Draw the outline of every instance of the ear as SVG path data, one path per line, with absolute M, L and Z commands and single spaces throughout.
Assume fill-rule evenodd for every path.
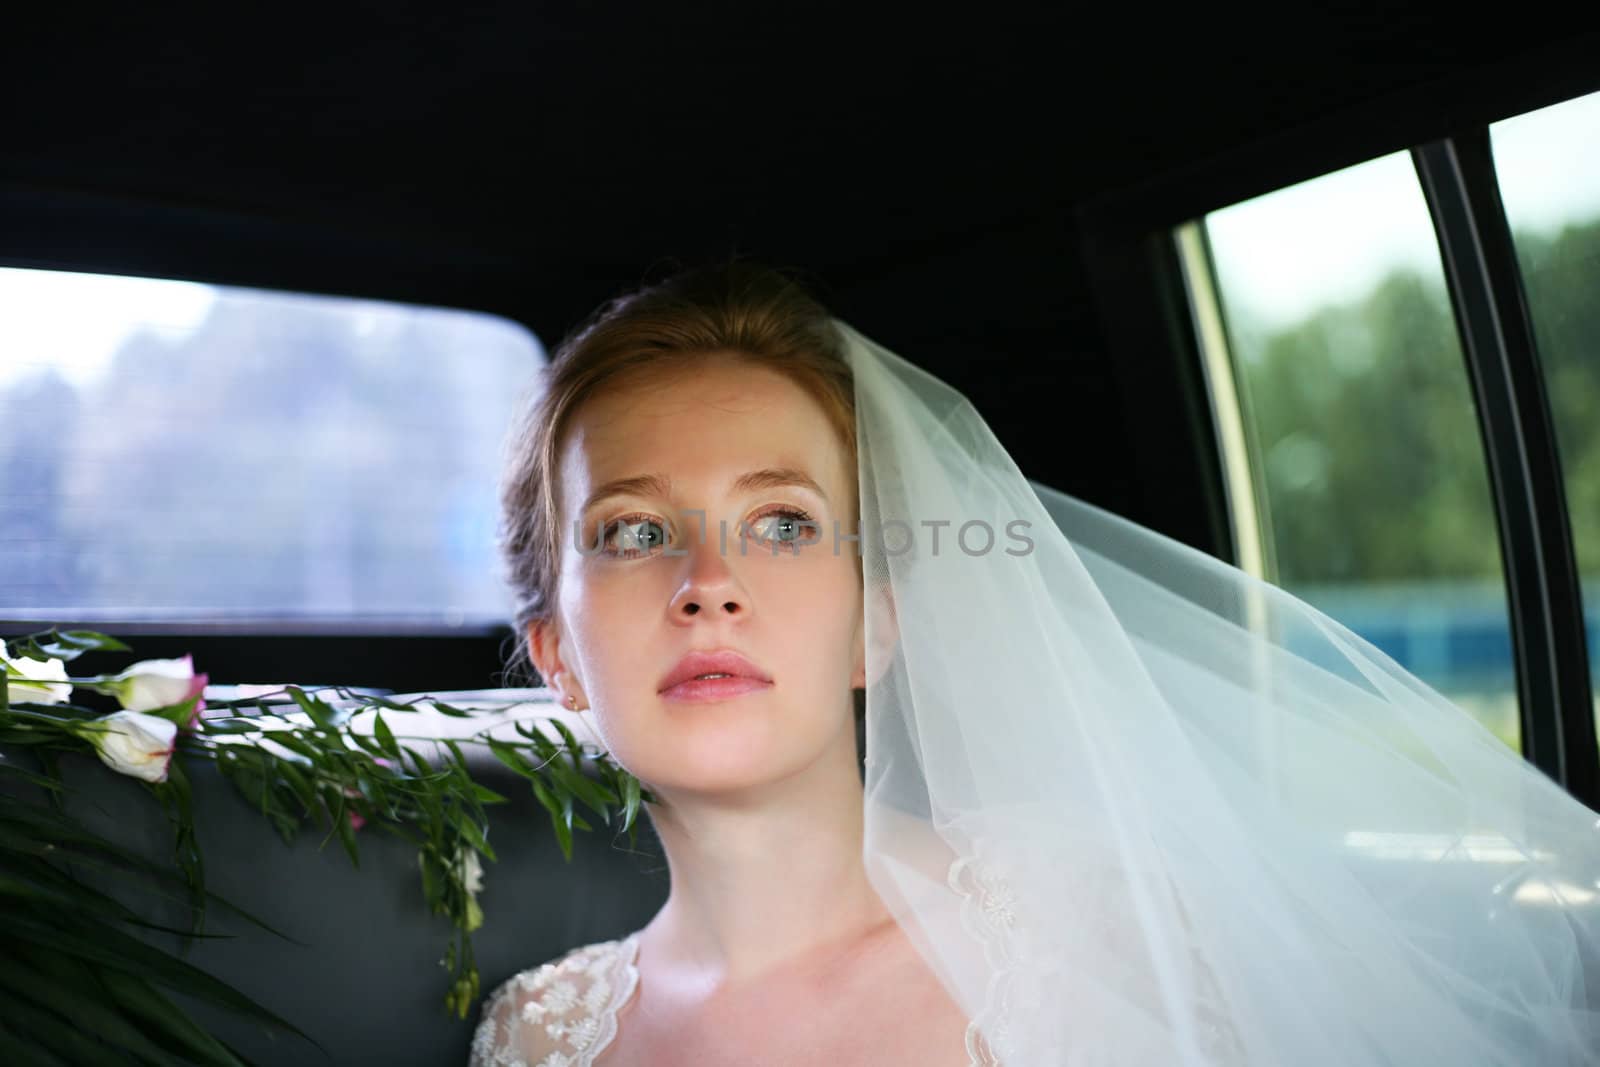
M 856 660 L 851 682 L 852 688 L 867 688 L 882 677 L 893 657 L 899 638 L 897 614 L 891 588 L 885 583 L 866 591 L 863 603 L 863 617 L 856 652 Z M 871 642 L 867 640 L 869 628 L 871 632 Z
M 527 625 L 529 654 L 539 675 L 555 695 L 559 704 L 570 707 L 568 697 L 575 697 L 580 708 L 586 707 L 588 703 L 579 680 L 570 671 L 561 655 L 561 639 L 558 626 L 553 620 L 534 620 Z

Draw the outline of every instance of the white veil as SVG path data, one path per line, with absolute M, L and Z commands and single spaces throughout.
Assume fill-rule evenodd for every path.
M 855 377 L 868 645 L 864 859 L 874 887 L 970 1019 L 974 1060 L 1014 1067 L 1057 1065 L 1558 1065 L 1600 1063 L 1600 827 L 1594 814 L 1459 709 L 1348 629 L 1284 591 L 1162 535 L 1027 481 L 965 396 L 839 322 Z

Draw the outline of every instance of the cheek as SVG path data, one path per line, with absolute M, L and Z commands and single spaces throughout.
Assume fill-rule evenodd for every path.
M 860 615 L 861 585 L 851 557 L 843 552 L 840 556 L 808 562 L 786 561 L 796 565 L 771 567 L 762 601 L 769 625 L 758 627 L 794 675 L 807 678 L 807 686 L 822 686 L 826 692 L 816 694 L 819 698 L 839 684 L 838 677 L 848 675 L 852 666 L 854 637 Z
M 560 600 L 568 631 L 571 659 L 583 670 L 585 681 L 593 688 L 647 658 L 653 643 L 661 640 L 671 593 L 663 573 L 645 568 L 578 567 L 571 569 L 563 582 Z

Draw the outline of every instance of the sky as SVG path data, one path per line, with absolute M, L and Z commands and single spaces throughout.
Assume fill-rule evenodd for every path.
M 1425 200 L 1408 153 L 1395 153 L 1213 212 L 1205 220 L 1219 279 L 1231 309 L 1244 309 L 1261 326 L 1268 329 L 1295 323 L 1325 304 L 1359 299 L 1388 271 L 1405 266 L 1442 279 L 1438 250 Z M 1563 224 L 1600 218 L 1600 92 L 1492 125 L 1491 140 L 1503 199 L 1514 230 L 1557 231 Z
M 165 333 L 191 331 L 202 321 L 217 296 L 214 287 L 189 282 L 35 270 L 0 268 L 0 386 L 53 365 L 69 383 L 81 387 L 95 380 L 128 334 L 141 327 Z
M 400 326 L 416 308 L 389 302 L 218 286 L 181 281 L 0 267 L 0 389 L 10 382 L 54 368 L 70 385 L 80 388 L 90 385 L 104 372 L 125 340 L 139 330 L 179 341 L 198 328 L 219 301 L 227 300 L 237 314 L 243 305 L 252 305 L 267 317 L 290 306 L 313 305 L 335 308 L 338 329 L 348 329 L 355 338 L 367 339 L 376 332 Z M 422 313 L 434 318 L 444 313 L 460 320 L 495 321 L 526 337 L 526 329 L 485 313 L 423 308 Z

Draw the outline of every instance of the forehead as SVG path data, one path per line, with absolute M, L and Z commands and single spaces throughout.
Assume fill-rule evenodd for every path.
M 730 359 L 709 357 L 669 375 L 652 374 L 613 387 L 588 399 L 570 418 L 559 456 L 558 502 L 564 513 L 603 481 L 649 473 L 663 473 L 675 483 L 701 481 L 723 485 L 738 475 L 760 467 L 798 467 L 814 476 L 836 504 L 851 493 L 844 447 L 820 403 L 805 389 L 779 372 Z

